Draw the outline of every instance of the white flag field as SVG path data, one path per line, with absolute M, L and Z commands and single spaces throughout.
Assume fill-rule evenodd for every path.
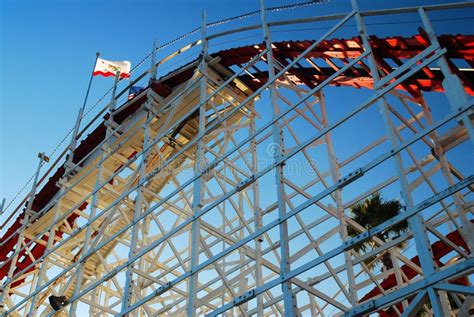
M 99 58 L 98 58 L 93 74 L 95 76 L 100 75 L 106 77 L 115 76 L 118 71 L 120 78 L 129 78 L 130 76 L 131 63 L 128 61 L 111 61 Z

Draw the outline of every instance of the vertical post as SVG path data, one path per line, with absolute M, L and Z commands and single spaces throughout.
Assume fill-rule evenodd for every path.
M 200 95 L 199 122 L 198 135 L 196 136 L 200 139 L 197 145 L 197 151 L 195 161 L 195 173 L 199 173 L 201 169 L 205 167 L 204 146 L 204 139 L 203 137 L 205 129 L 206 104 L 203 102 L 206 100 L 207 90 L 207 82 L 206 78 L 207 70 L 207 53 L 208 45 L 206 37 L 206 12 L 203 10 L 202 17 L 202 26 L 201 31 L 202 41 L 201 62 L 199 66 L 201 74 L 200 85 Z M 188 289 L 188 296 L 187 317 L 196 317 L 197 286 L 198 280 L 198 273 L 193 271 L 198 262 L 199 257 L 200 221 L 198 217 L 192 222 L 191 233 L 191 263 L 190 268 L 191 274 Z M 192 208 L 194 214 L 198 214 L 201 212 L 202 204 L 203 192 L 202 188 L 203 184 L 203 174 L 194 181 Z
M 65 165 L 65 171 L 62 177 L 58 183 L 60 189 L 58 196 L 61 197 L 67 188 L 67 184 L 66 182 L 69 174 L 74 168 L 73 159 L 76 146 L 78 133 L 90 91 L 93 79 L 93 73 L 95 69 L 100 52 L 96 52 L 96 56 L 95 59 L 83 104 L 78 113 L 68 149 L 68 153 Z M 46 251 L 52 248 L 56 231 L 56 224 L 59 218 L 61 209 L 61 199 L 56 204 L 52 223 L 53 225 L 49 231 L 48 236 L 48 241 L 46 247 Z M 44 276 L 48 261 L 47 257 L 45 257 L 41 264 L 36 283 L 36 290 L 39 290 L 42 282 L 42 277 Z M 30 315 L 33 315 L 36 309 L 35 305 L 36 295 L 32 299 L 30 305 Z
M 39 160 L 29 195 L 24 212 L 24 217 L 22 221 L 22 225 L 18 235 L 18 239 L 14 250 L 18 250 L 21 246 L 24 238 L 24 232 L 29 222 L 29 220 L 32 214 L 32 207 L 37 188 L 37 184 L 41 168 L 45 162 L 49 162 L 49 158 L 43 153 L 39 153 L 38 156 Z M 11 283 L 10 281 L 0 292 L 0 312 L 3 312 L 3 306 L 5 302 L 5 296 L 7 296 L 10 288 Z M 19 255 L 19 253 L 14 256 L 11 262 L 8 273 L 8 279 L 11 279 L 15 270 Z
M 438 60 L 438 64 L 444 77 L 442 84 L 447 97 L 453 111 L 457 111 L 458 108 L 462 106 L 468 101 L 468 97 L 458 76 L 452 73 L 445 56 L 441 56 Z M 420 7 L 418 11 L 429 38 L 431 44 L 436 44 L 439 49 L 440 45 L 428 16 L 423 7 Z M 474 131 L 473 124 L 469 116 L 474 115 L 472 112 L 465 113 L 461 114 L 461 120 L 466 128 L 472 144 L 474 145 Z
M 240 268 L 239 279 L 239 294 L 245 294 L 247 287 L 247 278 L 245 277 L 246 265 L 245 266 L 246 250 L 243 248 L 239 248 L 239 259 L 240 263 L 239 264 Z M 239 235 L 240 239 L 244 239 L 244 229 L 245 225 L 243 220 L 239 218 L 239 227 L 240 225 Z M 239 201 L 238 202 L 238 207 L 240 210 L 244 210 L 243 203 L 243 192 L 239 192 L 238 197 Z M 244 312 L 248 312 L 248 303 L 246 302 L 240 307 Z M 224 265 L 223 270 L 223 276 L 225 279 L 225 272 L 226 268 Z
M 2 202 L 0 205 L 0 216 L 4 213 L 4 209 L 6 201 L 6 198 L 4 198 L 3 197 Z
M 112 114 L 111 111 L 112 113 L 115 109 L 117 101 L 115 97 L 116 96 L 117 86 L 120 79 L 120 73 L 118 70 L 114 79 L 114 84 L 112 92 L 111 100 L 109 106 L 109 113 Z M 109 119 L 109 123 L 112 121 L 110 116 Z
M 463 205 L 463 195 L 458 192 L 453 195 L 454 204 L 457 211 L 461 220 L 462 225 L 461 230 L 470 250 L 474 250 L 474 229 L 470 226 L 472 225 L 465 215 Z M 450 186 L 454 186 L 455 182 L 451 173 L 451 169 L 448 161 L 444 153 L 444 150 L 440 144 L 437 132 L 433 131 L 430 135 L 434 145 L 433 149 L 441 166 L 441 171 L 444 177 Z M 433 121 L 429 107 L 425 99 L 421 96 L 421 105 L 423 112 L 428 124 L 432 124 Z
M 438 64 L 442 73 L 443 73 L 444 79 L 442 84 L 452 109 L 455 111 L 469 100 L 465 92 L 461 81 L 458 76 L 452 73 L 445 56 L 441 56 L 438 60 Z M 462 224 L 463 234 L 470 249 L 474 250 L 474 225 L 467 218 L 464 212 L 464 208 L 459 208 L 462 204 L 459 198 L 459 194 L 454 195 L 458 208 L 457 208 Z M 424 26 L 428 35 L 431 44 L 436 44 L 439 48 L 440 46 L 428 16 L 424 9 L 421 6 L 418 10 Z M 474 131 L 472 122 L 467 113 L 463 113 L 461 117 L 461 121 L 468 133 L 472 145 L 474 145 Z M 444 164 L 445 175 L 451 187 L 453 183 L 452 177 L 447 170 L 447 164 L 443 154 L 441 158 L 441 163 Z
M 333 183 L 336 183 L 341 178 L 340 167 L 336 157 L 330 133 L 331 132 L 325 133 L 325 140 Z M 333 196 L 337 206 L 337 214 L 339 218 L 339 233 L 341 240 L 345 241 L 348 237 L 346 217 L 344 211 L 344 207 L 341 194 L 342 190 L 337 188 Z M 357 301 L 357 293 L 354 272 L 350 252 L 345 251 L 344 256 L 347 273 L 350 301 L 351 305 L 356 305 Z M 318 96 L 322 116 L 323 126 L 326 128 L 328 124 L 326 108 L 326 101 L 322 89 Z
M 272 81 L 275 76 L 275 70 L 270 31 L 266 21 L 266 13 L 263 0 L 260 0 L 260 9 L 264 40 L 267 50 L 267 58 L 269 81 Z M 281 261 L 280 266 L 280 276 L 283 277 L 290 269 L 289 243 L 288 238 L 288 223 L 285 221 L 279 225 Z M 283 161 L 275 167 L 275 178 L 277 194 L 278 215 L 281 220 L 286 214 L 286 197 L 284 189 Z M 285 316 L 296 316 L 298 311 L 297 307 L 296 298 L 291 289 L 291 279 L 281 284 L 283 295 Z M 284 142 L 283 132 L 278 121 L 273 123 L 272 128 L 274 147 L 273 156 L 277 162 L 283 154 Z M 276 84 L 274 83 L 269 86 L 270 90 L 270 95 L 273 120 L 277 117 L 279 113 L 277 90 Z
M 156 40 L 154 40 L 153 45 L 152 53 L 151 58 L 151 62 L 150 75 L 149 84 L 152 84 L 156 79 L 157 74 L 156 55 Z
M 148 160 L 148 156 L 151 151 L 151 147 L 143 153 L 139 167 L 138 166 L 139 179 L 138 183 L 141 184 L 137 189 L 137 194 L 135 200 L 135 204 L 133 225 L 131 229 L 132 235 L 128 257 L 129 259 L 136 255 L 138 247 L 138 237 L 140 226 L 139 219 L 142 213 L 143 197 L 143 190 L 142 188 L 144 180 L 146 176 L 146 167 Z M 121 310 L 123 311 L 127 309 L 131 306 L 133 299 L 133 286 L 134 262 L 133 262 L 127 266 L 125 285 L 123 293 Z M 151 140 L 151 119 L 153 115 L 151 99 L 153 99 L 149 93 L 146 105 L 147 115 L 145 122 L 146 123 L 143 139 L 143 149 L 147 149 Z M 143 232 L 145 231 L 146 219 L 143 219 Z
M 97 168 L 97 174 L 94 188 L 94 192 L 90 206 L 91 209 L 89 219 L 93 219 L 95 217 L 99 201 L 99 193 L 101 185 L 103 181 L 103 170 L 104 162 L 107 156 L 108 146 L 110 142 L 110 135 L 114 133 L 115 127 L 113 120 L 113 111 L 115 110 L 116 102 L 116 92 L 120 74 L 118 70 L 115 76 L 111 99 L 111 100 L 108 106 L 108 119 L 106 123 L 106 133 L 105 140 L 107 140 L 100 149 L 102 154 L 100 160 L 100 162 Z M 92 222 L 87 227 L 83 247 L 79 261 L 80 262 L 73 278 L 75 281 L 74 289 L 72 297 L 74 297 L 79 293 L 83 279 L 84 263 L 85 265 L 84 256 L 88 253 L 92 234 Z M 69 310 L 69 316 L 74 317 L 76 316 L 76 312 L 78 300 L 73 300 Z
M 254 220 L 254 225 L 255 231 L 259 230 L 262 226 L 262 211 L 260 205 L 260 200 L 258 179 L 252 185 L 253 198 Z M 257 141 L 255 134 L 256 130 L 254 104 L 252 104 L 251 107 L 252 111 L 252 115 L 250 123 L 250 134 L 254 136 L 251 141 L 252 165 L 252 174 L 256 175 L 258 171 Z M 263 285 L 262 268 L 261 262 L 262 256 L 261 246 L 263 241 L 263 236 L 260 236 L 255 239 L 255 254 L 256 252 L 255 266 L 256 286 L 257 288 Z M 257 295 L 257 317 L 263 317 L 263 295 Z
M 417 251 L 420 261 L 421 267 L 425 276 L 430 276 L 436 272 L 436 267 L 432 257 L 431 246 L 420 214 L 416 214 L 408 219 L 408 223 L 414 237 Z M 360 14 L 356 0 L 351 0 L 353 9 L 357 12 L 355 16 L 359 32 L 363 45 L 365 51 L 370 53 L 368 57 L 369 66 L 374 83 L 374 91 L 380 88 L 379 84 L 380 78 L 369 40 L 367 31 L 361 14 Z M 409 189 L 407 177 L 404 172 L 403 163 L 400 153 L 396 153 L 394 157 L 396 169 L 401 189 L 401 196 L 408 210 L 414 209 L 414 203 Z M 397 146 L 397 140 L 394 132 L 394 128 L 385 98 L 383 97 L 378 100 L 378 108 L 383 118 L 387 136 L 390 141 L 393 149 Z M 428 292 L 435 316 L 443 316 L 448 310 L 447 306 L 442 304 L 438 295 L 436 296 L 435 292 Z M 437 309 L 443 306 L 443 310 Z

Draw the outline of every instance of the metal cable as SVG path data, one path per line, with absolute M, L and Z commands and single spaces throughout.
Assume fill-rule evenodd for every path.
M 275 12 L 307 6 L 319 4 L 325 1 L 323 0 L 315 1 L 269 8 L 265 11 L 271 12 Z M 260 10 L 258 10 L 238 16 L 217 21 L 207 24 L 206 27 L 213 27 L 234 21 L 250 17 L 258 14 Z M 169 46 L 198 32 L 201 28 L 199 27 L 176 38 L 156 48 L 156 52 Z M 34 173 L 7 205 L 4 210 L 4 213 L 25 189 L 32 180 L 34 176 Z M 85 112 L 81 119 L 84 118 L 104 100 L 107 95 L 111 92 L 113 88 L 110 88 L 96 103 Z M 72 128 L 53 150 L 48 157 L 52 157 L 72 133 L 73 129 Z M 403 22 L 381 22 L 367 23 L 367 25 L 398 24 L 418 23 L 420 21 L 405 21 Z M 432 19 L 432 22 L 459 20 L 466 20 L 473 19 L 474 17 L 461 17 L 457 18 L 446 18 Z M 151 53 L 146 56 L 131 69 L 130 73 L 132 73 L 151 57 L 152 53 Z M 273 31 L 278 33 L 288 32 L 314 30 L 321 29 L 327 29 L 327 27 L 318 28 L 296 29 L 286 31 Z
M 290 10 L 298 8 L 320 4 L 324 2 L 329 2 L 329 0 L 314 0 L 305 2 L 267 8 L 265 11 L 270 12 L 280 12 L 286 10 Z M 206 24 L 206 28 L 210 28 L 226 24 L 231 22 L 248 18 L 258 15 L 261 10 L 256 10 L 251 12 L 237 16 L 220 20 Z M 202 27 L 198 27 L 156 48 L 156 52 L 161 50 L 198 32 Z M 49 154 L 49 158 L 53 157 L 68 138 L 73 132 L 75 128 L 71 128 L 67 133 Z M 90 114 L 106 97 L 112 91 L 113 87 L 111 87 L 96 103 L 85 112 L 81 118 L 81 120 Z M 31 182 L 34 177 L 34 173 L 20 190 L 7 205 L 3 211 L 6 211 Z M 129 71 L 132 73 L 141 66 L 151 57 L 152 53 L 149 53 Z

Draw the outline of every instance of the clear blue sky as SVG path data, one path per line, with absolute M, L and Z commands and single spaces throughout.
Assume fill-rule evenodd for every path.
M 41 151 L 49 153 L 72 126 L 84 96 L 95 52 L 100 50 L 102 57 L 114 60 L 130 60 L 134 65 L 149 52 L 154 38 L 161 44 L 201 25 L 201 10 L 207 10 L 209 22 L 259 9 L 257 0 L 228 1 L 224 0 L 131 1 L 53 0 L 40 1 L 34 0 L 0 0 L 0 33 L 1 39 L 0 64 L 0 199 L 6 197 L 9 202 L 34 171 L 37 163 L 36 154 Z M 335 0 L 327 4 L 312 7 L 306 11 L 316 15 L 326 12 L 348 12 L 350 7 L 349 0 Z M 399 6 L 417 3 L 440 3 L 444 1 L 415 1 L 407 0 L 390 3 L 386 1 L 373 2 L 368 0 L 363 0 L 359 3 L 362 9 L 385 6 Z M 92 89 L 89 105 L 105 92 L 113 81 L 103 78 L 96 78 Z M 266 6 L 284 5 L 287 1 L 267 1 Z M 304 38 L 315 38 L 310 34 L 299 34 Z M 287 17 L 288 13 L 282 13 L 279 18 Z M 304 2 L 293 0 L 288 3 Z M 262 41 L 258 36 L 255 41 Z
M 113 1 L 97 0 L 0 0 L 0 199 L 7 197 L 7 204 L 21 188 L 35 170 L 38 151 L 50 153 L 73 125 L 78 110 L 83 100 L 96 50 L 100 51 L 103 58 L 115 60 L 129 60 L 134 65 L 150 52 L 153 40 L 157 39 L 158 46 L 201 25 L 201 10 L 206 10 L 210 22 L 257 10 L 259 6 L 257 0 L 187 0 L 135 0 L 117 0 Z M 391 6 L 403 6 L 419 4 L 432 4 L 454 1 L 428 0 L 375 1 L 371 0 L 360 0 L 360 6 L 362 10 Z M 349 0 L 334 0 L 327 4 L 309 7 L 304 12 L 308 15 L 320 15 L 333 12 L 347 12 L 351 9 Z M 437 33 L 473 33 L 472 20 L 435 23 Z M 95 78 L 88 105 L 93 104 L 112 84 L 111 78 Z M 355 97 L 342 88 L 336 97 L 328 97 L 328 104 L 344 105 L 361 101 L 363 96 Z M 403 35 L 407 28 L 404 24 L 396 25 L 378 26 L 381 35 Z M 302 32 L 290 35 L 281 33 L 275 34 L 275 38 L 314 39 L 322 32 Z M 452 11 L 442 18 L 474 16 L 474 10 L 467 12 Z M 292 3 L 304 2 L 306 0 L 272 1 L 266 0 L 266 6 L 276 6 Z M 279 19 L 295 17 L 295 12 L 278 14 Z M 248 38 L 246 43 L 263 41 L 261 36 Z M 470 164 L 459 155 L 455 160 L 459 165 Z M 434 107 L 433 112 L 437 115 L 445 108 Z M 350 150 L 335 146 L 339 154 Z M 226 45 L 243 45 L 241 41 Z M 416 26 L 410 25 L 411 31 L 416 30 Z M 370 177 L 380 176 L 374 172 Z
M 96 50 L 100 51 L 103 58 L 115 60 L 129 60 L 134 64 L 143 58 L 150 50 L 154 39 L 161 43 L 172 39 L 200 25 L 202 9 L 206 9 L 213 20 L 257 9 L 257 1 L 245 1 L 243 5 L 228 1 L 59 1 L 10 1 L 0 0 L 1 24 L 1 95 L 0 198 L 11 199 L 33 172 L 37 163 L 36 154 L 41 151 L 50 152 L 73 124 L 83 99 Z M 112 82 L 109 78 L 96 78 L 92 90 L 90 104 L 100 96 Z

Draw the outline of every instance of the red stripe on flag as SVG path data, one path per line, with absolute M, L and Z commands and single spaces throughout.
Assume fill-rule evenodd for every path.
M 93 76 L 101 75 L 102 76 L 106 77 L 115 76 L 115 73 L 111 72 L 109 72 L 95 71 L 94 73 L 93 71 Z M 129 78 L 130 76 L 130 74 L 126 73 L 121 73 L 119 77 L 122 78 Z

